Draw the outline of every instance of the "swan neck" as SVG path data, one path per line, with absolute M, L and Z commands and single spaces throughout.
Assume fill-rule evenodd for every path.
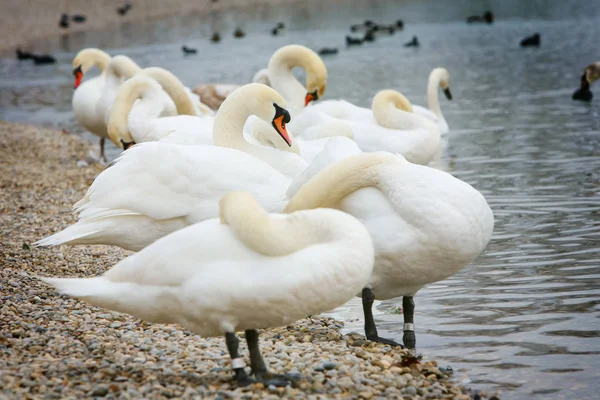
M 293 67 L 303 67 L 302 62 L 291 52 L 285 52 L 274 55 L 269 62 L 268 69 L 268 77 L 272 88 L 276 90 L 286 101 L 288 110 L 293 114 L 303 108 L 306 94 L 306 89 L 296 78 L 293 73 Z
M 247 193 L 229 193 L 220 202 L 220 215 L 221 223 L 229 225 L 237 238 L 250 248 L 265 255 L 274 257 L 288 255 L 318 242 L 318 235 L 314 234 L 302 216 L 293 215 L 282 218 L 271 217 L 258 203 L 254 197 Z
M 213 129 L 213 142 L 215 146 L 232 148 L 252 154 L 253 154 L 256 146 L 246 141 L 243 135 L 243 129 L 247 119 L 252 114 L 245 104 L 230 109 L 231 102 L 232 101 L 222 104 L 215 118 Z
M 108 65 L 107 72 L 108 76 L 113 76 L 118 78 L 122 78 L 129 79 L 138 72 L 142 69 L 135 63 L 131 60 L 125 57 L 115 56 Z
M 187 115 L 196 116 L 197 114 L 190 98 L 185 91 L 185 87 L 181 81 L 173 74 L 168 71 L 161 68 L 147 68 L 142 70 L 144 75 L 146 75 L 156 80 L 170 97 L 176 105 L 177 113 L 180 115 Z
M 144 92 L 149 86 L 138 80 L 132 80 L 125 83 L 117 95 L 112 106 L 110 111 L 107 125 L 107 129 L 109 137 L 117 147 L 122 148 L 121 139 L 126 143 L 134 141 L 129 130 L 128 122 L 128 118 L 133 106 L 134 102 L 142 97 Z
M 428 105 L 429 109 L 439 117 L 444 118 L 440 107 L 438 94 L 439 92 L 440 76 L 436 73 L 432 73 L 429 78 L 428 83 L 427 93 L 428 97 Z
M 358 190 L 368 187 L 380 187 L 379 170 L 384 165 L 392 163 L 398 163 L 398 158 L 391 154 L 383 152 L 363 153 L 345 159 L 329 166 L 309 180 L 292 198 L 285 209 L 286 213 L 304 209 L 325 208 L 335 208 L 342 199 Z

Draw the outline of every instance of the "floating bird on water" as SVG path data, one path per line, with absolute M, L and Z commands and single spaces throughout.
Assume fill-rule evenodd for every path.
M 214 42 L 219 42 L 221 39 L 220 34 L 218 32 L 214 32 L 212 36 L 211 37 L 211 41 Z
M 237 28 L 234 33 L 234 37 L 237 38 L 243 38 L 245 35 L 244 31 L 240 28 Z
M 84 23 L 86 20 L 87 19 L 85 15 L 80 14 L 76 14 L 71 16 L 71 20 L 76 23 Z
M 188 54 L 197 54 L 197 50 L 193 48 L 188 47 L 184 45 L 183 45 L 181 49 L 182 49 L 183 53 Z
M 17 48 L 16 51 L 16 55 L 18 60 L 23 60 L 32 59 L 32 53 L 22 51 L 20 48 Z
M 120 6 L 117 10 L 118 14 L 119 14 L 122 16 L 126 15 L 131 9 L 132 8 L 132 4 L 128 2 L 121 7 Z
M 364 34 L 363 41 L 369 42 L 373 42 L 375 39 L 374 31 L 371 29 Z
M 69 16 L 65 13 L 64 12 L 61 16 L 59 23 L 59 25 L 60 27 L 65 29 L 69 27 Z
M 541 42 L 541 37 L 539 33 L 534 33 L 536 34 L 527 37 L 523 39 L 520 43 L 521 47 L 539 47 Z
M 420 44 L 418 39 L 417 36 L 413 36 L 412 40 L 411 41 L 404 44 L 404 47 L 419 47 Z
M 319 56 L 320 55 L 331 55 L 339 53 L 337 48 L 323 48 L 318 51 Z
M 467 23 L 483 23 L 492 24 L 494 20 L 494 16 L 492 12 L 490 11 L 486 11 L 483 16 L 469 16 L 467 19 Z
M 33 59 L 35 65 L 53 64 L 56 63 L 56 59 L 53 56 L 49 55 L 39 55 L 31 54 L 31 58 Z
M 363 39 L 358 38 L 354 38 L 350 36 L 346 36 L 346 42 L 347 46 L 360 45 L 364 44 L 363 43 Z
M 403 20 L 397 20 L 396 23 L 396 27 L 400 30 L 402 30 L 404 28 L 404 24 Z
M 280 22 L 271 30 L 271 34 L 274 36 L 277 36 L 285 27 L 284 23 Z
M 590 89 L 591 84 L 596 80 L 600 79 L 600 61 L 588 65 L 585 69 L 582 77 L 581 75 L 580 87 L 572 96 L 572 100 L 577 100 L 584 101 L 588 102 L 592 100 L 593 94 Z

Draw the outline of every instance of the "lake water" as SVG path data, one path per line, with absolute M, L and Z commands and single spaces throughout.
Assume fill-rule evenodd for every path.
M 58 65 L 39 67 L 7 58 L 0 60 L 0 118 L 78 130 L 70 109 L 72 90 L 71 59 L 80 48 L 93 46 L 130 56 L 142 66 L 154 65 L 169 68 L 189 86 L 204 82 L 246 83 L 267 62 L 270 55 L 283 44 L 298 43 L 314 48 L 339 46 L 340 54 L 324 58 L 329 71 L 327 98 L 341 98 L 367 107 L 378 89 L 397 88 L 416 104 L 425 104 L 426 80 L 431 69 L 442 65 L 450 71 L 454 101 L 440 100 L 451 130 L 443 156 L 435 165 L 468 182 L 484 193 L 496 216 L 495 234 L 485 254 L 456 276 L 423 289 L 415 298 L 418 351 L 454 368 L 458 379 L 477 389 L 502 390 L 502 399 L 592 399 L 600 389 L 600 164 L 600 89 L 591 105 L 570 100 L 584 66 L 599 59 L 597 40 L 600 36 L 600 2 L 578 1 L 353 1 L 340 0 L 281 7 L 258 6 L 244 12 L 184 16 L 142 25 L 127 25 L 108 32 L 79 33 L 34 44 L 36 49 L 51 51 L 59 61 Z M 369 18 L 389 24 L 402 17 L 406 25 L 403 33 L 380 38 L 374 43 L 346 49 L 344 42 L 347 26 Z M 378 321 L 382 336 L 402 339 L 402 316 L 384 313 L 402 302 L 398 300 L 380 303 Z M 353 301 L 334 313 L 347 321 L 347 329 L 362 331 L 362 314 L 359 301 Z M 498 20 L 492 25 L 466 25 L 464 17 L 481 13 L 492 8 Z M 542 34 L 542 48 L 521 49 L 518 41 L 536 31 Z M 280 20 L 290 27 L 283 36 L 273 37 L 268 32 Z M 179 49 L 183 43 L 198 48 L 199 55 L 184 57 Z M 422 47 L 408 50 L 401 45 L 417 34 Z M 225 38 L 219 45 L 208 42 L 211 31 L 218 29 Z M 234 40 L 231 33 L 238 24 L 246 30 L 247 38 Z M 109 154 L 113 157 L 119 152 L 112 146 Z

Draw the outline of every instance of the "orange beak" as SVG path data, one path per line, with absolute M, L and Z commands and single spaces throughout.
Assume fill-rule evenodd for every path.
M 306 97 L 305 98 L 305 107 L 312 101 L 314 100 L 313 95 L 311 93 L 307 93 Z
M 74 83 L 74 87 L 76 90 L 81 83 L 83 77 L 83 73 L 81 69 L 81 65 L 73 70 L 73 72 L 75 79 Z
M 279 134 L 286 142 L 291 148 L 292 144 L 292 143 L 286 128 L 286 125 L 284 121 L 284 116 L 282 115 L 273 120 L 273 125 Z

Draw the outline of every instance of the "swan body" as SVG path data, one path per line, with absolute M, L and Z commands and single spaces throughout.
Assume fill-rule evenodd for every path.
M 166 236 L 139 252 L 121 261 L 100 277 L 77 279 L 44 279 L 62 292 L 77 297 L 95 305 L 130 314 L 151 322 L 180 324 L 205 337 L 248 329 L 258 329 L 289 324 L 298 319 L 335 308 L 350 299 L 368 280 L 372 270 L 373 254 L 371 240 L 366 230 L 355 218 L 336 210 L 324 209 L 303 211 L 289 215 L 267 214 L 252 197 L 245 194 L 231 193 L 221 203 L 221 220 L 214 218 L 190 226 Z
M 100 155 L 104 158 L 104 140 L 107 136 L 106 127 L 102 118 L 99 118 L 95 112 L 95 107 L 101 97 L 105 82 L 105 70 L 111 58 L 108 54 L 98 49 L 92 48 L 88 48 L 80 51 L 73 60 L 73 71 L 75 78 L 75 89 L 72 100 L 72 105 L 76 120 L 86 130 L 95 135 L 100 137 Z M 95 66 L 100 70 L 100 75 L 81 83 L 82 76 Z
M 218 213 L 217 200 L 230 191 L 246 191 L 252 193 L 267 211 L 282 211 L 287 199 L 285 192 L 291 179 L 270 165 L 271 153 L 286 154 L 275 149 L 252 145 L 244 140 L 242 129 L 248 115 L 255 115 L 265 120 L 273 120 L 273 125 L 283 141 L 287 135 L 285 124 L 287 112 L 281 107 L 286 103 L 275 91 L 261 84 L 250 84 L 239 89 L 226 100 L 217 115 L 214 127 L 215 146 L 192 146 L 155 142 L 143 143 L 132 147 L 121 155 L 110 168 L 103 171 L 94 181 L 84 197 L 74 207 L 79 215 L 78 221 L 64 230 L 39 241 L 36 245 L 83 244 L 98 244 L 115 245 L 129 250 L 138 251 L 169 233 L 191 224 L 215 217 Z M 237 108 L 242 98 L 247 100 L 242 109 Z
M 344 123 L 351 127 L 353 139 L 364 152 L 385 151 L 401 154 L 412 163 L 427 164 L 437 155 L 440 141 L 440 132 L 438 127 L 426 118 L 412 113 L 412 105 L 401 93 L 391 90 L 382 90 L 373 99 L 372 110 L 369 115 L 355 120 L 335 118 L 325 113 L 314 114 L 313 119 L 314 124 L 304 130 L 305 133 L 311 127 L 328 126 L 336 121 Z M 306 114 L 303 113 L 295 119 L 305 120 Z M 290 130 L 298 126 L 292 124 Z M 304 138 L 306 134 L 302 133 L 300 138 Z
M 441 134 L 445 134 L 449 132 L 449 127 L 442 113 L 439 102 L 438 92 L 438 88 L 441 88 L 449 101 L 452 97 L 449 86 L 449 82 L 450 76 L 448 71 L 444 68 L 435 68 L 430 74 L 428 82 L 427 94 L 428 96 L 428 108 L 416 105 L 413 105 L 413 110 L 416 114 L 421 115 L 429 119 L 433 122 L 437 124 L 440 130 Z
M 317 207 L 335 207 L 356 217 L 369 229 L 376 251 L 376 260 L 370 286 L 377 299 L 382 300 L 400 296 L 412 295 L 425 285 L 451 276 L 473 261 L 484 249 L 491 238 L 494 222 L 493 214 L 484 197 L 473 187 L 443 171 L 408 162 L 404 157 L 383 152 L 363 154 L 349 145 L 345 148 L 331 141 L 324 151 L 315 158 L 313 170 L 309 169 L 291 185 L 287 195 L 292 198 L 285 211 Z M 321 167 L 321 173 L 315 173 Z
M 492 235 L 494 220 L 492 211 L 482 195 L 468 184 L 442 171 L 408 162 L 404 157 L 383 152 L 363 153 L 344 138 L 334 138 L 299 178 L 290 185 L 287 195 L 291 198 L 285 212 L 322 207 L 336 208 L 358 218 L 366 227 L 372 238 L 375 251 L 375 264 L 370 282 L 361 293 L 365 315 L 365 329 L 368 339 L 390 344 L 398 344 L 378 336 L 371 310 L 374 299 L 382 300 L 403 296 L 405 343 L 410 349 L 415 347 L 413 320 L 414 304 L 412 297 L 424 286 L 451 276 L 468 265 L 485 249 Z

